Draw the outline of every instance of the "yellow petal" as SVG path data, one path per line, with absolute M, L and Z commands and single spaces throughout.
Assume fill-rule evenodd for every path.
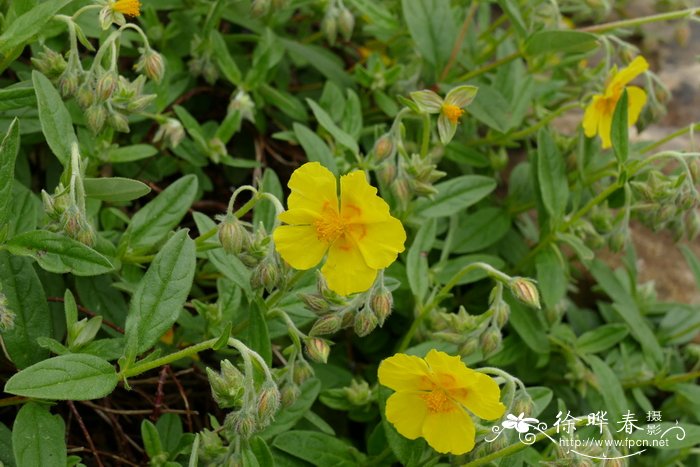
M 319 213 L 306 209 L 296 208 L 298 209 L 291 209 L 283 212 L 279 214 L 279 220 L 288 224 L 297 225 L 308 225 L 313 224 L 313 222 L 322 217 Z
M 627 87 L 628 99 L 628 125 L 631 126 L 635 124 L 646 102 L 647 98 L 646 92 L 641 88 L 634 86 Z
M 328 244 L 318 239 L 314 226 L 278 226 L 273 233 L 273 238 L 276 249 L 280 256 L 295 269 L 304 270 L 313 267 L 319 263 L 328 248 Z
M 337 213 L 338 207 L 337 186 L 335 176 L 327 169 L 317 162 L 309 162 L 296 169 L 289 180 L 288 186 L 291 191 L 288 201 L 288 207 L 290 211 L 298 209 L 302 209 L 323 215 L 324 211 L 330 210 Z
M 438 131 L 441 142 L 446 145 L 451 141 L 455 134 L 457 129 L 457 123 L 450 120 L 445 114 L 441 113 L 438 118 Z
M 601 104 L 602 104 L 603 95 L 598 94 L 593 96 L 591 103 L 586 108 L 583 120 L 583 126 L 585 135 L 590 138 L 596 135 L 598 128 L 598 123 L 603 109 Z
M 472 374 L 474 370 L 469 369 L 462 361 L 459 357 L 450 355 L 444 352 L 433 349 L 431 349 L 426 356 L 425 359 L 431 370 L 438 378 L 436 382 L 442 387 L 447 389 L 460 387 L 464 387 L 470 384 Z
M 412 440 L 421 436 L 423 431 L 423 424 L 428 413 L 426 403 L 419 393 L 415 392 L 406 392 L 402 391 L 395 393 L 388 398 L 386 405 L 386 418 L 396 429 L 403 436 Z
M 429 380 L 425 377 L 429 374 L 429 368 L 423 359 L 415 356 L 398 353 L 393 356 L 385 359 L 380 363 L 378 371 L 378 377 L 379 383 L 396 391 L 424 390 L 431 389 Z
M 602 144 L 603 149 L 611 147 L 611 134 L 612 118 L 615 106 L 612 106 L 612 110 L 610 112 L 606 111 L 601 112 L 599 116 L 598 125 L 598 133 L 601 138 Z
M 391 217 L 388 204 L 381 198 L 377 194 L 377 189 L 368 183 L 364 171 L 355 171 L 340 177 L 340 209 L 341 215 L 345 221 L 352 224 L 359 223 L 371 223 L 387 221 Z
M 506 410 L 505 405 L 500 402 L 500 388 L 493 378 L 477 371 L 469 370 L 473 372 L 470 379 L 470 384 L 465 391 L 458 391 L 449 393 L 462 404 L 471 412 L 482 419 L 489 420 L 494 420 L 500 418 Z
M 397 219 L 390 217 L 387 221 L 379 223 L 367 224 L 360 224 L 352 225 L 350 229 L 350 234 L 354 239 L 360 250 L 367 265 L 375 269 L 382 269 L 387 267 L 395 261 L 399 253 L 404 251 L 404 244 L 406 240 L 406 234 L 401 222 Z
M 614 88 L 619 86 L 620 89 L 626 85 L 639 75 L 647 70 L 649 66 L 648 63 L 643 56 L 637 56 L 629 65 L 616 73 L 608 86 L 608 89 Z
M 337 293 L 341 295 L 348 295 L 353 293 L 366 291 L 372 286 L 377 274 L 377 270 L 372 268 L 367 265 L 359 249 L 352 239 L 344 235 L 333 242 L 329 249 L 328 257 L 321 271 L 327 282 L 329 288 Z
M 469 415 L 464 410 L 456 410 L 447 412 L 428 413 L 423 424 L 423 436 L 432 448 L 441 453 L 450 453 L 458 455 L 466 453 L 472 450 L 475 444 L 475 427 Z

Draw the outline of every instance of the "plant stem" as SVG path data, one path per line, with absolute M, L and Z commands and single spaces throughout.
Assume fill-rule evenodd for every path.
M 594 25 L 578 29 L 578 31 L 600 33 L 622 28 L 638 26 L 655 22 L 686 18 L 695 15 L 700 12 L 700 8 L 696 7 L 677 11 L 671 12 L 624 20 L 615 21 L 598 25 Z
M 444 68 L 439 78 L 439 81 L 444 81 L 448 75 L 457 58 L 469 26 L 473 20 L 478 6 L 478 0 L 473 0 L 471 4 L 464 21 L 461 27 L 458 35 L 454 43 L 448 62 Z
M 522 52 L 518 51 L 504 57 L 463 75 L 455 79 L 455 82 L 460 82 L 467 81 L 490 71 L 495 68 L 514 60 L 522 56 Z
M 650 152 L 656 149 L 662 145 L 676 138 L 692 131 L 700 130 L 700 123 L 695 123 L 688 126 L 666 136 L 655 142 L 648 145 L 641 149 L 642 154 Z
M 174 353 L 165 356 L 142 364 L 138 364 L 119 373 L 120 379 L 136 376 L 150 370 L 176 361 L 181 359 L 186 358 L 198 353 L 212 348 L 220 338 L 214 338 L 191 346 Z
M 431 119 L 429 114 L 425 113 L 422 117 L 423 127 L 422 141 L 421 148 L 421 158 L 425 158 L 428 152 L 430 144 L 431 128 Z

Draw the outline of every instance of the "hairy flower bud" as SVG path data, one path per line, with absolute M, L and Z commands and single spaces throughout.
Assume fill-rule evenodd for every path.
M 377 173 L 378 177 L 384 185 L 389 185 L 393 182 L 396 177 L 397 170 L 395 164 L 391 163 L 384 163 L 378 168 Z
M 135 71 L 145 74 L 150 79 L 160 84 L 165 72 L 165 64 L 162 56 L 157 52 L 149 47 L 143 51 L 139 59 L 134 66 Z
M 500 300 L 492 306 L 493 312 L 493 316 L 496 324 L 499 328 L 503 328 L 507 323 L 509 319 L 510 313 L 510 307 L 506 301 Z
M 97 97 L 100 101 L 105 101 L 109 99 L 115 91 L 117 87 L 117 77 L 115 72 L 111 71 L 100 74 L 102 75 L 97 79 L 95 90 Z
M 492 328 L 489 328 L 481 337 L 481 348 L 484 355 L 488 356 L 495 352 L 500 348 L 502 340 L 502 336 L 500 330 Z
M 95 91 L 88 83 L 83 83 L 79 88 L 76 93 L 75 98 L 79 105 L 83 109 L 87 109 L 95 103 Z
M 237 412 L 232 412 L 227 415 L 224 423 L 227 429 L 228 429 L 245 439 L 249 439 L 260 428 L 258 424 L 256 415 L 246 410 L 242 410 Z
M 535 284 L 532 280 L 521 277 L 513 277 L 508 285 L 511 291 L 515 297 L 526 305 L 539 309 L 541 308 L 539 298 L 539 293 Z
M 226 408 L 238 406 L 242 403 L 244 388 L 244 375 L 228 360 L 221 361 L 221 373 L 217 373 L 209 368 L 206 369 L 212 391 L 212 395 L 217 404 L 222 408 Z
M 281 400 L 281 395 L 275 383 L 270 380 L 263 385 L 258 395 L 257 404 L 257 413 L 261 428 L 270 423 L 271 422 L 280 406 Z
M 281 271 L 274 255 L 269 255 L 257 265 L 251 276 L 251 285 L 254 289 L 263 288 L 270 293 L 278 284 L 281 278 Z
M 321 23 L 321 30 L 326 37 L 327 40 L 330 45 L 334 45 L 337 39 L 338 27 L 338 22 L 337 18 L 338 12 L 336 7 L 332 7 L 328 9 Z
M 378 290 L 375 290 L 370 298 L 370 306 L 377 318 L 379 326 L 382 327 L 386 319 L 391 314 L 393 303 L 393 297 L 390 291 L 385 286 L 381 286 Z
M 283 407 L 288 407 L 294 403 L 298 398 L 301 394 L 300 388 L 295 384 L 286 384 L 281 390 L 281 402 Z
M 355 315 L 354 322 L 354 328 L 355 332 L 359 337 L 363 337 L 369 335 L 376 327 L 378 323 L 378 319 L 371 309 L 365 307 Z
M 242 252 L 242 251 L 250 246 L 250 234 L 242 223 L 233 215 L 227 215 L 219 225 L 218 233 L 218 237 L 225 252 L 236 255 Z
M 105 108 L 102 104 L 96 104 L 89 107 L 85 112 L 86 120 L 88 128 L 95 134 L 99 133 L 103 128 L 106 121 L 107 116 L 107 112 Z
M 373 150 L 374 155 L 377 162 L 383 161 L 395 153 L 396 147 L 391 133 L 386 133 L 379 138 L 375 143 Z
M 338 15 L 338 29 L 346 42 L 351 39 L 355 24 L 355 20 L 354 16 L 350 10 L 345 7 L 342 7 Z
M 162 141 L 172 148 L 176 148 L 186 135 L 183 127 L 179 120 L 172 118 L 168 118 L 165 122 L 160 125 L 154 137 L 153 141 L 158 142 Z
M 53 79 L 61 75 L 65 70 L 67 65 L 64 57 L 60 54 L 45 46 L 43 46 L 43 50 L 36 55 L 38 56 L 30 58 L 36 69 L 51 79 Z
M 67 69 L 60 77 L 58 81 L 58 89 L 62 97 L 67 98 L 73 96 L 77 90 L 79 85 L 80 80 L 78 74 L 74 71 Z
M 330 352 L 330 347 L 326 341 L 326 340 L 319 338 L 307 338 L 305 341 L 305 347 L 307 355 L 316 363 L 326 363 Z
M 301 384 L 310 378 L 315 374 L 313 369 L 306 360 L 299 358 L 294 365 L 294 368 L 292 377 L 295 384 Z
M 342 321 L 342 317 L 337 313 L 330 313 L 318 319 L 314 324 L 309 332 L 309 336 L 316 336 L 320 335 L 333 334 L 341 329 Z
M 306 308 L 314 312 L 326 313 L 329 309 L 329 303 L 320 295 L 315 293 L 313 294 L 301 294 L 297 295 L 302 299 L 306 307 Z

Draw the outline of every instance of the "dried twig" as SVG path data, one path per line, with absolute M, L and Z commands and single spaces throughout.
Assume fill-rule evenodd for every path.
M 82 418 L 76 408 L 73 401 L 68 400 L 67 403 L 71 411 L 75 417 L 87 441 L 91 451 L 99 467 L 104 467 L 99 454 L 94 444 L 89 432 L 86 427 Z

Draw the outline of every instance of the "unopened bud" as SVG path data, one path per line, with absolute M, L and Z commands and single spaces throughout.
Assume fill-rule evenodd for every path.
M 510 306 L 505 301 L 501 300 L 493 305 L 493 317 L 497 326 L 502 329 L 507 323 L 509 319 L 510 313 Z
M 499 172 L 504 169 L 505 169 L 508 164 L 509 158 L 507 153 L 504 148 L 499 149 L 501 150 L 492 151 L 489 156 L 491 166 L 493 170 Z
M 377 318 L 379 326 L 382 327 L 386 319 L 391 314 L 393 303 L 393 297 L 390 291 L 386 287 L 382 286 L 371 295 L 370 302 L 370 306 Z
M 619 230 L 612 234 L 609 238 L 609 248 L 614 252 L 619 252 L 623 250 L 627 241 L 627 236 L 623 230 Z
M 226 147 L 226 146 L 222 140 L 216 137 L 208 141 L 209 156 L 212 161 L 216 163 L 220 162 L 228 153 Z
M 179 120 L 172 118 L 168 118 L 165 123 L 161 124 L 154 137 L 154 142 L 162 141 L 166 144 L 173 148 L 177 147 L 184 138 L 185 136 L 185 132 L 183 127 Z
M 110 112 L 108 119 L 108 123 L 110 127 L 119 132 L 124 133 L 129 133 L 130 129 L 127 117 L 119 112 Z
M 251 13 L 253 17 L 259 17 L 267 14 L 270 9 L 271 4 L 270 0 L 253 0 L 251 7 Z
M 529 279 L 521 277 L 513 277 L 508 285 L 511 291 L 516 298 L 522 302 L 532 307 L 539 309 L 541 308 L 539 298 L 539 294 L 535 283 Z
M 93 227 L 85 220 L 81 225 L 81 227 L 77 234 L 74 238 L 81 243 L 92 248 L 95 244 L 95 233 Z
M 342 321 L 342 317 L 337 313 L 330 313 L 318 319 L 314 324 L 309 332 L 309 336 L 314 336 L 332 334 L 336 332 L 341 329 Z
M 330 347 L 326 341 L 326 340 L 319 338 L 309 338 L 305 340 L 305 346 L 307 355 L 316 363 L 326 363 L 330 352 Z
M 236 255 L 240 253 L 250 245 L 250 236 L 244 225 L 233 215 L 227 215 L 225 219 L 219 224 L 218 237 L 225 252 Z
M 281 398 L 280 392 L 274 382 L 269 381 L 264 384 L 258 396 L 257 405 L 257 412 L 260 423 L 264 428 L 274 417 L 280 406 Z
M 372 391 L 366 381 L 362 380 L 360 381 L 353 379 L 351 382 L 350 386 L 345 388 L 345 395 L 350 403 L 356 406 L 364 406 L 369 404 L 373 401 Z
M 460 347 L 458 351 L 459 355 L 465 357 L 472 355 L 479 347 L 479 339 L 476 338 L 472 336 L 468 338 L 464 342 Z
M 67 98 L 72 96 L 77 91 L 79 84 L 79 78 L 76 72 L 70 70 L 66 70 L 60 77 L 58 81 L 58 89 L 62 97 Z
M 160 83 L 164 75 L 165 70 L 165 66 L 163 58 L 159 53 L 149 47 L 145 50 L 143 52 L 139 59 L 134 66 L 134 68 L 137 72 L 145 74 L 150 79 L 158 83 Z
M 378 162 L 382 161 L 391 156 L 395 153 L 396 148 L 391 133 L 386 133 L 379 138 L 375 143 L 373 151 L 376 161 Z
M 46 191 L 42 189 L 41 194 L 42 202 L 45 213 L 53 220 L 59 220 L 60 213 L 56 211 L 56 209 L 53 197 L 46 192 Z
M 694 185 L 700 183 L 700 159 L 694 158 L 687 162 L 692 181 Z
M 354 328 L 355 332 L 359 337 L 363 337 L 369 335 L 376 327 L 378 323 L 378 319 L 371 309 L 365 307 L 355 315 L 354 322 Z
M 306 360 L 300 358 L 295 363 L 292 377 L 295 384 L 301 384 L 310 378 L 315 374 L 313 369 Z
M 682 47 L 685 47 L 688 43 L 691 33 L 689 25 L 687 22 L 680 24 L 675 30 L 674 34 L 676 42 Z
M 241 411 L 229 413 L 226 417 L 225 422 L 225 426 L 244 439 L 249 439 L 258 429 L 257 417 L 252 412 L 242 410 Z
M 320 295 L 315 293 L 313 294 L 299 294 L 299 296 L 302 300 L 308 309 L 314 312 L 319 312 L 324 313 L 329 310 L 329 303 Z
M 481 348 L 485 356 L 488 356 L 495 352 L 500 348 L 502 340 L 502 336 L 500 330 L 492 328 L 489 328 L 481 337 Z
M 86 83 L 80 86 L 80 87 L 76 93 L 75 98 L 79 105 L 83 109 L 87 109 L 95 103 L 95 90 L 91 86 Z
M 96 104 L 91 106 L 87 109 L 85 113 L 87 125 L 93 133 L 97 134 L 103 129 L 107 116 L 107 112 L 102 104 Z
M 408 205 L 412 197 L 410 185 L 408 180 L 403 177 L 398 177 L 391 186 L 391 190 L 402 208 L 405 209 Z
M 64 57 L 60 54 L 45 46 L 44 46 L 42 51 L 38 53 L 36 57 L 31 57 L 32 64 L 42 73 L 51 79 L 61 75 L 65 70 L 67 65 Z
M 206 82 L 212 85 L 218 80 L 219 76 L 219 72 L 217 66 L 215 66 L 209 58 L 204 63 L 202 71 L 202 76 Z
M 280 268 L 274 255 L 269 255 L 259 263 L 251 275 L 251 285 L 254 289 L 263 288 L 270 293 L 280 282 L 281 274 Z
M 106 101 L 112 96 L 115 91 L 117 87 L 117 77 L 115 72 L 111 71 L 103 73 L 98 79 L 95 90 L 98 99 L 102 101 Z
M 240 405 L 243 397 L 244 389 L 244 375 L 228 360 L 221 361 L 221 373 L 217 373 L 209 368 L 206 369 L 208 375 L 213 397 L 217 404 L 222 408 L 227 408 Z
M 249 121 L 255 123 L 254 113 L 255 111 L 255 104 L 249 94 L 242 89 L 238 89 L 229 104 L 226 112 L 231 113 L 237 111 L 240 113 L 241 118 Z
M 515 414 L 524 414 L 525 417 L 528 417 L 532 414 L 533 404 L 532 398 L 526 393 L 523 391 L 519 391 L 516 396 L 512 407 L 511 412 Z
M 321 26 L 321 30 L 326 37 L 327 40 L 330 45 L 334 45 L 337 39 L 338 28 L 337 15 L 337 8 L 330 8 L 327 12 L 322 21 Z
M 154 94 L 150 94 L 148 95 L 143 95 L 131 100 L 127 105 L 127 110 L 132 113 L 144 110 L 157 96 Z
M 295 384 L 286 384 L 281 390 L 281 402 L 283 407 L 288 407 L 295 403 L 298 398 L 301 394 L 300 388 Z
M 437 194 L 438 190 L 430 183 L 419 181 L 414 179 L 410 185 L 412 189 L 413 193 L 414 193 L 418 196 L 429 197 Z
M 82 214 L 76 205 L 71 205 L 61 214 L 60 223 L 62 231 L 68 236 L 75 239 L 82 228 Z
M 349 41 L 351 39 L 353 31 L 355 24 L 355 20 L 354 16 L 350 10 L 343 6 L 340 10 L 338 17 L 338 28 L 345 41 Z
M 396 169 L 396 165 L 390 162 L 381 165 L 377 170 L 377 174 L 379 178 L 384 185 L 389 185 L 393 182 L 396 177 L 397 170 Z

